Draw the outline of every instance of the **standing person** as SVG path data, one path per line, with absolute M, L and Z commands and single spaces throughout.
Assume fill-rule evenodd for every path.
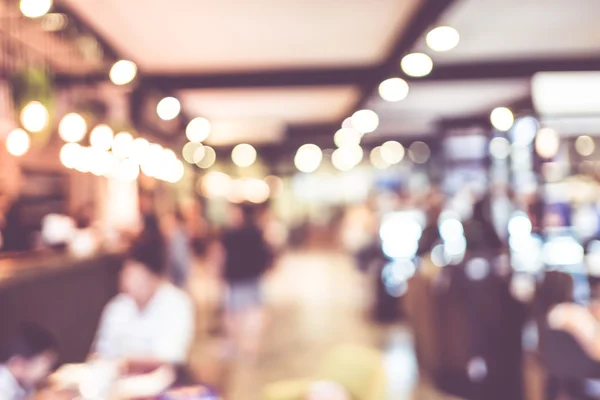
M 258 349 L 258 342 L 264 323 L 264 315 L 261 288 L 261 278 L 269 266 L 271 259 L 271 253 L 257 222 L 254 208 L 248 205 L 244 205 L 231 208 L 231 228 L 224 233 L 222 240 L 222 248 L 224 255 L 224 277 L 229 289 L 226 322 L 230 338 L 245 352 L 254 355 Z
M 13 341 L 0 355 L 0 400 L 23 400 L 29 398 L 33 390 L 47 378 L 58 358 L 58 346 L 54 337 L 47 331 L 35 325 L 25 323 L 20 329 L 18 334 Z
M 167 244 L 167 273 L 169 278 L 174 285 L 183 289 L 187 284 L 188 278 L 192 260 L 191 251 L 191 246 L 183 215 L 180 211 L 175 211 L 164 216 L 161 222 Z

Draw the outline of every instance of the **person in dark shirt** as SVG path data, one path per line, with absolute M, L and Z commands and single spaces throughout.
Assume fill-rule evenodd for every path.
M 227 311 L 226 323 L 230 336 L 242 351 L 254 356 L 258 348 L 258 340 L 265 318 L 262 304 L 261 279 L 271 264 L 271 252 L 267 243 L 263 236 L 263 232 L 256 219 L 256 211 L 252 206 L 244 205 L 231 208 L 232 226 L 222 235 L 223 267 L 223 276 L 228 286 Z
M 497 233 L 491 221 L 491 207 L 489 194 L 475 203 L 472 218 L 464 223 L 464 232 L 467 243 L 467 251 L 472 252 L 485 252 L 489 255 L 494 255 L 502 249 L 503 244 Z

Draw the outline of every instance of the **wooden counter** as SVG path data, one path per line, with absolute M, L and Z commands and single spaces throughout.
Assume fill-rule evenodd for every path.
M 122 262 L 122 256 L 118 254 L 102 254 L 87 258 L 76 258 L 66 255 L 52 254 L 39 254 L 11 259 L 0 259 L 0 346 L 4 346 L 22 322 L 32 322 L 43 326 L 55 335 L 61 348 L 62 362 L 79 362 L 85 359 L 91 346 L 103 307 L 118 292 L 118 275 Z

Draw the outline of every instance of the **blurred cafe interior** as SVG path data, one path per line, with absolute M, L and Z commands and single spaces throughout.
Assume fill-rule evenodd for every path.
M 376 1 L 256 0 L 0 0 L 0 400 L 216 399 L 235 400 L 600 400 L 600 15 L 600 0 L 380 0 Z

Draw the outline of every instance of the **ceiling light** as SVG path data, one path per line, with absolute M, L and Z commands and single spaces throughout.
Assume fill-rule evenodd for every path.
M 458 45 L 460 40 L 460 36 L 458 32 L 455 28 L 448 26 L 441 26 L 432 30 L 427 34 L 426 38 L 426 42 L 429 48 L 435 51 L 439 52 L 443 52 L 451 50 Z
M 116 85 L 124 85 L 129 83 L 133 81 L 136 76 L 137 72 L 137 67 L 135 63 L 131 61 L 127 60 L 119 60 L 113 64 L 109 73 L 110 80 Z
M 179 100 L 173 97 L 164 97 L 157 105 L 157 114 L 159 118 L 166 121 L 172 120 L 178 116 L 181 110 L 181 106 Z
M 295 155 L 294 162 L 297 169 L 302 172 L 309 173 L 316 171 L 319 167 L 322 161 L 323 157 L 322 151 L 317 145 L 311 144 L 305 144 L 299 148 Z
M 212 147 L 208 146 L 204 146 L 204 157 L 198 162 L 195 164 L 199 167 L 205 169 L 212 167 L 215 164 L 216 160 L 216 153 L 214 149 Z
M 87 129 L 87 124 L 84 118 L 80 115 L 76 113 L 69 113 L 63 117 L 59 124 L 58 128 L 59 134 L 64 141 L 73 143 L 81 141 L 85 136 Z
M 511 146 L 509 140 L 503 137 L 495 137 L 490 141 L 489 146 L 489 151 L 492 156 L 497 159 L 502 160 L 506 159 L 509 155 L 511 151 Z
M 128 158 L 131 154 L 133 146 L 133 139 L 132 135 L 128 132 L 120 132 L 115 135 L 112 146 L 112 152 L 115 158 L 119 159 L 123 159 Z
M 491 113 L 490 120 L 494 128 L 500 131 L 508 131 L 513 126 L 514 122 L 514 118 L 513 114 L 511 110 L 505 107 L 499 107 L 494 109 Z
M 544 128 L 539 131 L 535 140 L 535 147 L 536 151 L 540 157 L 548 159 L 554 157 L 557 153 L 559 149 L 560 145 L 560 139 L 556 131 L 550 128 Z
M 418 164 L 424 164 L 429 160 L 431 153 L 429 146 L 425 142 L 418 141 L 411 144 L 409 148 L 409 155 L 412 161 Z
M 342 147 L 348 145 L 359 145 L 361 141 L 362 134 L 355 129 L 351 128 L 343 128 L 338 130 L 334 136 L 334 142 L 337 147 Z
M 53 0 L 20 0 L 20 9 L 23 15 L 29 18 L 38 18 L 43 16 L 48 13 L 52 6 Z
M 186 128 L 186 136 L 190 142 L 202 142 L 208 138 L 211 130 L 211 125 L 209 120 L 202 117 L 198 117 L 191 120 L 188 124 Z
M 389 168 L 392 164 L 387 162 L 382 156 L 382 147 L 375 147 L 370 153 L 370 160 L 372 164 L 375 168 L 383 170 Z
M 407 55 L 402 59 L 401 63 L 401 67 L 404 72 L 409 76 L 414 77 L 423 77 L 428 75 L 432 71 L 433 67 L 433 62 L 431 58 L 427 55 L 423 53 L 413 53 Z
M 24 128 L 30 132 L 35 133 L 42 131 L 48 124 L 49 120 L 49 114 L 47 109 L 44 105 L 37 101 L 32 101 L 25 106 L 22 110 L 20 116 L 20 121 Z
M 249 144 L 240 144 L 235 146 L 231 154 L 232 160 L 237 166 L 242 167 L 248 167 L 252 165 L 256 161 L 257 153 L 254 147 Z
M 395 141 L 386 141 L 381 147 L 380 154 L 381 152 L 381 157 L 386 163 L 391 164 L 397 164 L 401 162 L 405 155 L 405 150 L 403 146 L 399 142 Z
M 353 128 L 359 132 L 365 134 L 370 133 L 376 130 L 379 124 L 379 117 L 375 112 L 371 110 L 366 109 L 357 111 L 352 115 L 351 120 Z
M 391 78 L 382 82 L 379 86 L 379 93 L 382 99 L 389 102 L 397 102 L 403 100 L 408 96 L 409 92 L 409 87 L 408 83 L 404 80 L 400 78 Z
M 578 137 L 575 142 L 575 148 L 578 154 L 585 157 L 589 156 L 594 153 L 595 149 L 595 142 L 590 136 L 584 135 Z
M 14 156 L 22 156 L 29 150 L 30 146 L 30 138 L 28 134 L 25 130 L 17 128 L 11 131 L 6 138 L 6 148 L 9 153 Z
M 104 151 L 108 151 L 112 147 L 112 143 L 114 138 L 114 133 L 112 129 L 108 126 L 104 124 L 100 124 L 93 129 L 90 134 L 90 144 L 93 148 Z

